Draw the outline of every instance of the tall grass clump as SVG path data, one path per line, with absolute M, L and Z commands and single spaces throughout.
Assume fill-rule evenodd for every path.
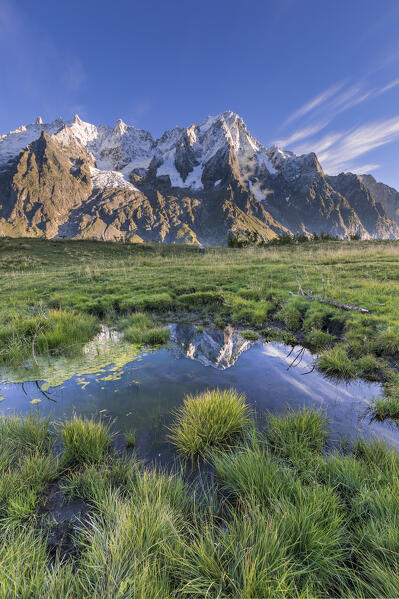
M 106 453 L 110 445 L 111 439 L 110 424 L 106 424 L 102 421 L 91 418 L 86 418 L 80 417 L 75 414 L 71 419 L 61 423 L 61 437 L 64 447 L 63 462 L 64 466 L 68 467 L 100 462 L 106 457 Z
M 220 481 L 223 492 L 234 499 L 246 499 L 253 505 L 260 503 L 268 508 L 277 497 L 291 496 L 295 481 L 294 472 L 274 459 L 270 452 L 264 449 L 246 444 L 232 454 L 221 451 L 212 453 L 212 462 L 215 468 L 217 476 Z
M 292 303 L 286 302 L 288 303 L 283 304 L 281 308 L 276 312 L 275 317 L 278 320 L 284 323 L 287 328 L 292 331 L 298 331 L 301 327 L 301 319 L 302 317 L 301 312 L 298 306 Z
M 282 541 L 287 548 L 295 567 L 296 572 L 295 581 L 303 596 L 308 596 L 307 591 L 312 597 L 329 596 L 337 596 L 335 590 L 338 585 L 343 586 L 351 574 L 346 568 L 349 552 L 346 546 L 347 532 L 340 499 L 333 488 L 316 484 L 308 485 L 297 484 L 298 495 L 294 500 L 282 500 L 277 503 L 275 519 L 280 522 L 280 533 Z
M 3 472 L 0 481 L 0 527 L 4 530 L 15 525 L 20 525 L 28 521 L 32 522 L 37 519 L 37 507 L 43 496 L 45 485 L 58 477 L 58 462 L 51 453 L 47 455 L 42 455 L 37 452 L 15 461 L 12 468 Z
M 96 318 L 92 315 L 58 309 L 49 311 L 41 322 L 35 346 L 39 353 L 57 352 L 67 354 L 73 354 L 80 351 L 83 344 L 90 340 L 99 330 L 99 323 Z
M 375 479 L 381 479 L 388 481 L 394 480 L 399 477 L 399 457 L 398 453 L 395 449 L 387 447 L 384 441 L 377 439 L 367 443 L 364 439 L 359 439 L 354 446 L 354 454 L 357 459 L 366 464 L 370 471 L 372 472 Z
M 17 414 L 0 416 L 0 453 L 3 457 L 0 461 L 0 469 L 5 455 L 9 454 L 9 463 L 4 462 L 3 466 L 10 465 L 14 461 L 21 457 L 34 453 L 46 453 L 50 448 L 52 441 L 50 427 L 50 419 L 41 417 L 37 412 L 33 412 L 28 415 L 23 417 Z
M 0 595 L 1 599 L 24 598 L 51 598 L 74 599 L 79 598 L 76 574 L 73 570 L 72 564 L 63 562 L 58 557 L 51 563 L 45 536 L 30 528 L 16 528 L 12 527 L 3 536 L 0 545 Z
M 322 353 L 317 360 L 317 365 L 319 369 L 331 378 L 336 379 L 340 378 L 348 380 L 356 378 L 357 374 L 355 365 L 348 355 L 347 350 L 343 345 L 337 345 L 332 348 Z
M 399 487 L 397 479 L 382 484 L 372 485 L 362 490 L 352 508 L 357 516 L 352 535 L 354 550 L 354 558 L 357 564 L 357 572 L 360 577 L 363 587 L 368 590 L 370 596 L 386 597 L 397 596 L 399 577 L 398 559 L 399 519 Z
M 379 355 L 392 355 L 396 356 L 399 355 L 399 330 L 396 330 L 390 327 L 385 330 L 379 332 L 376 336 L 374 340 L 374 351 Z
M 389 397 L 390 396 L 382 398 L 375 398 L 371 403 L 370 407 L 372 411 L 375 420 L 382 421 L 389 419 L 395 421 L 399 421 L 399 397 L 395 396 Z
M 138 312 L 131 315 L 124 331 L 124 335 L 126 340 L 132 343 L 147 345 L 160 345 L 165 343 L 168 341 L 170 333 L 168 327 L 158 327 L 154 325 L 154 321 L 150 315 Z
M 268 417 L 268 424 L 267 437 L 269 445 L 273 453 L 286 460 L 291 464 L 300 469 L 304 468 L 313 463 L 316 457 L 322 454 L 327 435 L 326 427 L 327 423 L 327 419 L 323 413 L 314 409 L 309 409 L 305 408 L 296 412 L 289 410 L 282 418 L 271 414 Z
M 20 366 L 26 361 L 34 361 L 37 355 L 49 355 L 62 354 L 69 355 L 79 353 L 84 343 L 90 340 L 99 330 L 99 324 L 94 316 L 73 311 L 51 309 L 40 314 L 13 314 L 0 330 L 0 362 L 15 367 Z
M 142 501 L 123 498 L 117 491 L 110 491 L 97 506 L 98 510 L 87 523 L 81 539 L 81 568 L 85 575 L 81 578 L 82 592 L 83 596 L 98 597 L 147 597 L 151 599 L 162 599 L 171 595 L 171 586 L 172 570 L 169 556 L 176 554 L 178 540 L 182 532 L 184 521 L 181 515 L 168 504 L 167 500 L 160 497 Z
M 232 597 L 236 598 L 285 597 L 297 596 L 293 575 L 293 566 L 286 547 L 279 537 L 279 524 L 257 507 L 247 507 L 244 519 L 242 513 L 229 508 L 227 518 L 221 521 L 221 526 L 217 526 L 214 521 L 197 522 L 188 537 L 182 539 L 181 548 L 174 559 L 174 567 L 179 579 L 182 596 L 193 597 Z
M 351 510 L 354 499 L 364 490 L 368 490 L 373 483 L 378 479 L 365 463 L 352 455 L 343 455 L 335 453 L 328 456 L 325 461 L 320 462 L 317 478 L 321 483 L 334 488 L 345 503 Z
M 210 448 L 226 445 L 244 432 L 249 424 L 249 409 L 246 404 L 244 395 L 238 393 L 233 389 L 223 390 L 215 389 L 206 391 L 194 396 L 190 395 L 185 398 L 183 405 L 177 412 L 175 422 L 171 428 L 169 437 L 180 453 L 190 458 L 200 455 L 205 455 Z
M 336 590 L 338 586 L 344 587 L 352 573 L 344 567 L 349 554 L 345 546 L 345 528 L 339 500 L 333 490 L 319 486 L 312 488 L 297 485 L 296 499 L 277 499 L 269 506 L 243 502 L 241 506 L 227 506 L 224 519 L 197 521 L 188 537 L 182 539 L 183 547 L 175 557 L 175 570 L 180 580 L 183 595 L 199 597 L 239 597 L 243 598 L 274 597 L 314 597 L 337 596 Z
M 306 335 L 306 343 L 311 349 L 315 351 L 324 349 L 328 347 L 333 341 L 334 337 L 328 333 L 324 331 L 312 328 Z

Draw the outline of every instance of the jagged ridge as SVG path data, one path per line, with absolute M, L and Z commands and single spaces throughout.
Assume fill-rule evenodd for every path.
M 60 118 L 48 124 L 37 121 L 0 137 L 0 234 L 7 235 L 86 237 L 117 239 L 172 241 L 187 243 L 225 244 L 229 235 L 241 237 L 255 231 L 264 240 L 286 234 L 324 232 L 341 237 L 356 234 L 367 237 L 399 237 L 399 193 L 367 176 L 359 176 L 348 173 L 334 177 L 326 176 L 314 153 L 298 156 L 275 146 L 266 148 L 250 134 L 243 120 L 230 110 L 216 117 L 209 117 L 199 124 L 184 128 L 175 127 L 154 140 L 150 133 L 128 125 L 119 119 L 114 127 L 84 123 L 77 115 L 69 122 Z

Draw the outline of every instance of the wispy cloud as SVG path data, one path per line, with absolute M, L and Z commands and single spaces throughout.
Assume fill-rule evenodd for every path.
M 350 169 L 352 173 L 359 174 L 363 174 L 368 173 L 377 169 L 382 165 L 371 163 L 368 164 L 364 164 Z
M 281 147 L 285 147 L 289 145 L 312 136 L 316 134 L 326 127 L 329 121 L 324 121 L 322 122 L 316 123 L 295 131 L 290 136 L 275 141 L 274 144 Z
M 286 125 L 304 116 L 312 111 L 325 102 L 329 98 L 337 93 L 343 86 L 345 82 L 340 82 L 335 84 L 324 91 L 305 104 L 293 113 L 285 120 L 284 125 Z
M 374 95 L 376 90 L 372 89 L 368 90 L 364 90 L 365 84 L 361 82 L 344 91 L 324 107 L 329 117 L 330 121 L 339 114 L 356 105 L 360 104 Z
M 346 170 L 372 170 L 379 166 L 375 164 L 367 164 L 361 166 L 353 165 L 355 160 L 374 149 L 389 143 L 399 138 L 399 115 L 390 119 L 376 121 L 356 128 L 351 130 L 346 130 L 330 134 L 317 142 L 313 147 L 316 152 L 323 167 L 328 173 L 333 174 Z M 309 151 L 309 143 L 306 147 L 298 148 L 298 151 Z
M 390 82 L 380 90 L 378 91 L 376 95 L 379 95 L 384 93 L 394 88 L 399 85 L 399 77 L 397 78 L 396 78 Z
M 341 113 L 368 100 L 388 92 L 399 85 L 399 77 L 378 88 L 367 88 L 366 82 L 361 81 L 347 88 L 341 83 L 335 84 L 311 100 L 292 114 L 284 124 L 300 119 L 303 123 L 302 127 L 293 130 L 285 138 L 273 142 L 283 147 L 288 147 L 298 154 L 315 152 L 326 171 L 332 174 L 346 170 L 351 170 L 355 172 L 367 172 L 380 167 L 375 163 L 356 164 L 357 159 L 372 150 L 389 143 L 399 138 L 399 115 L 389 119 L 376 120 L 351 129 L 330 131 L 321 135 L 317 135 L 323 130 Z
M 366 90 L 364 82 L 360 82 L 345 89 L 343 89 L 345 83 L 341 82 L 332 86 L 314 98 L 294 113 L 284 122 L 283 127 L 295 120 L 303 119 L 307 122 L 305 126 L 295 130 L 284 138 L 274 141 L 273 143 L 280 146 L 286 147 L 301 140 L 309 138 L 315 135 L 323 129 L 339 114 L 379 93 L 383 93 L 388 90 L 388 86 L 384 89 L 378 90 L 372 89 Z

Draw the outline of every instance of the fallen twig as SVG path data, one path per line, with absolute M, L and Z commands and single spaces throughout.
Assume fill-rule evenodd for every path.
M 304 294 L 300 296 L 313 301 L 317 301 L 326 304 L 349 311 L 354 311 L 366 314 L 370 314 L 369 310 L 356 306 L 339 302 L 334 301 L 325 299 L 309 294 Z M 295 294 L 291 292 L 288 292 L 294 296 L 299 296 L 299 294 Z
M 353 311 L 365 314 L 370 314 L 370 311 L 364 308 L 344 303 L 326 299 L 325 296 L 325 280 L 321 269 L 315 265 L 311 265 L 310 267 L 315 269 L 320 274 L 321 280 L 323 297 L 314 296 L 310 288 L 305 292 L 303 288 L 305 285 L 305 280 L 299 268 L 302 268 L 305 276 L 309 282 L 309 278 L 306 270 L 306 266 L 293 265 L 298 286 L 298 293 L 289 292 L 292 296 L 303 297 L 311 300 L 312 301 L 316 301 L 349 311 Z

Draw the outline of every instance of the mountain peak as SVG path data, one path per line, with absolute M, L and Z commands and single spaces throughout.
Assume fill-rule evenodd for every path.
M 43 121 L 41 116 L 38 116 L 35 121 L 35 124 L 43 124 Z
M 116 123 L 113 129 L 113 131 L 117 134 L 121 135 L 125 133 L 127 131 L 128 127 L 128 126 L 123 120 L 119 118 Z
M 230 110 L 227 110 L 222 113 L 218 116 L 223 118 L 226 120 L 238 120 L 244 122 L 241 116 L 234 112 Z
M 354 234 L 371 237 L 399 237 L 399 194 L 394 190 L 376 182 L 372 177 L 359 177 L 349 174 L 338 177 L 325 176 L 314 152 L 298 156 L 276 145 L 266 149 L 248 130 L 243 118 L 230 109 L 187 127 L 175 127 L 154 140 L 149 132 L 128 125 L 120 118 L 113 126 L 92 124 L 81 120 L 78 115 L 67 121 L 60 118 L 44 125 L 41 118 L 6 135 L 0 136 L 0 171 L 12 175 L 17 160 L 22 161 L 19 167 L 31 177 L 31 189 L 38 190 L 33 203 L 39 211 L 35 222 L 44 222 L 40 210 L 48 208 L 41 192 L 41 185 L 48 184 L 50 208 L 53 192 L 68 203 L 77 191 L 80 199 L 79 214 L 70 212 L 67 224 L 45 218 L 47 234 L 55 235 L 58 229 L 67 236 L 88 235 L 111 224 L 115 235 L 129 238 L 133 230 L 144 239 L 171 241 L 181 239 L 185 226 L 204 243 L 226 243 L 228 231 L 245 235 L 245 231 L 257 231 L 263 240 L 277 234 L 323 231 L 342 237 Z M 18 199 L 11 187 L 0 196 L 0 233 L 18 230 L 25 210 L 26 178 L 22 176 L 18 181 Z M 38 157 L 43 152 L 56 158 L 64 170 L 61 179 L 57 169 L 44 178 L 29 169 L 29 162 L 19 152 L 28 146 Z M 14 221 L 5 223 L 1 207 L 9 204 L 8 216 L 16 200 L 21 202 Z M 39 227 L 32 232 L 42 235 L 43 230 Z M 31 216 L 26 214 L 27 233 Z M 155 197 L 159 199 L 159 205 L 152 202 Z M 70 184 L 74 193 L 67 191 Z

